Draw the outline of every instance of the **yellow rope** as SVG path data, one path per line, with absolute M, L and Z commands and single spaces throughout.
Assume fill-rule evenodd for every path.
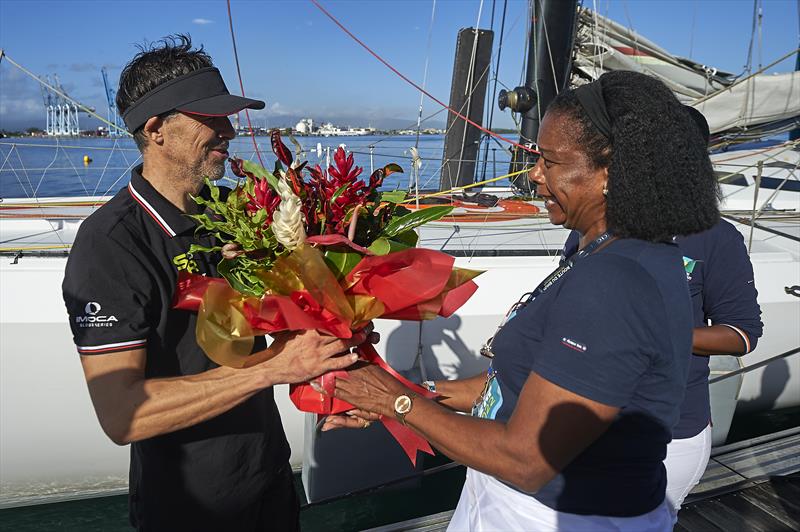
M 69 249 L 72 247 L 71 244 L 63 244 L 61 245 L 45 245 L 37 246 L 15 247 L 0 247 L 0 253 L 17 252 L 44 250 Z

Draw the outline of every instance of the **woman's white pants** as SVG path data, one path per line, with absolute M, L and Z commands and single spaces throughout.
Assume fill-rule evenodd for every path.
M 712 435 L 710 424 L 705 429 L 694 437 L 682 439 L 674 439 L 668 444 L 666 457 L 664 463 L 667 474 L 667 486 L 666 495 L 667 501 L 673 513 L 673 521 L 677 521 L 677 514 L 685 498 L 689 493 L 699 482 L 707 466 L 710 455 Z
M 548 531 L 591 532 L 610 531 L 625 532 L 659 532 L 672 531 L 672 515 L 666 501 L 652 511 L 642 515 L 633 517 L 612 517 L 593 515 L 581 515 L 558 512 L 540 503 L 534 498 L 512 489 L 494 478 L 468 468 L 466 479 L 459 502 L 448 528 L 448 532 L 475 531 L 521 531 L 544 532 Z

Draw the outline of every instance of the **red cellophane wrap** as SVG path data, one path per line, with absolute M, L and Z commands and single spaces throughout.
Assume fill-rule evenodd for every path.
M 375 318 L 414 320 L 432 319 L 438 316 L 448 317 L 467 301 L 478 287 L 473 280 L 480 272 L 453 267 L 454 257 L 434 250 L 411 248 L 379 256 L 366 255 L 345 275 L 338 279 L 326 262 L 321 249 L 309 244 L 342 246 L 361 255 L 369 252 L 338 235 L 308 238 L 308 242 L 277 260 L 270 271 L 260 275 L 268 291 L 260 298 L 246 296 L 232 289 L 223 279 L 211 278 L 180 272 L 173 307 L 198 311 L 197 340 L 209 357 L 219 364 L 239 368 L 247 366 L 255 336 L 289 330 L 315 329 L 346 339 Z M 318 392 L 307 383 L 291 385 L 290 398 L 300 410 L 320 414 L 336 414 L 352 410 L 353 406 L 333 396 L 336 378 L 346 378 L 346 371 L 329 372 L 318 379 L 325 393 Z M 415 464 L 417 449 L 433 454 L 428 442 L 393 418 L 382 418 L 383 422 Z M 406 380 L 383 361 L 370 344 L 358 348 L 361 358 L 385 369 L 419 395 L 431 397 L 436 395 Z

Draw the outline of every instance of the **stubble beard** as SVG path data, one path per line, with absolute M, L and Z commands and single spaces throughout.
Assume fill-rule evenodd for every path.
M 218 163 L 214 163 L 208 162 L 205 164 L 204 173 L 201 175 L 208 177 L 209 180 L 213 182 L 220 180 L 225 174 L 225 161 Z

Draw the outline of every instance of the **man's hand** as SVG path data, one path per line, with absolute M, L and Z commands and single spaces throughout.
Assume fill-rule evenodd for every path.
M 221 253 L 225 259 L 231 260 L 245 253 L 240 247 L 238 243 L 228 243 L 223 245 Z
M 305 382 L 330 371 L 341 370 L 351 366 L 358 358 L 357 353 L 349 353 L 350 349 L 368 341 L 372 343 L 377 342 L 377 334 L 372 332 L 373 325 L 369 324 L 364 330 L 354 332 L 350 339 L 341 339 L 312 330 L 278 333 L 273 335 L 274 341 L 267 350 L 254 354 L 246 366 L 256 365 L 263 369 L 271 384 L 297 383 Z

